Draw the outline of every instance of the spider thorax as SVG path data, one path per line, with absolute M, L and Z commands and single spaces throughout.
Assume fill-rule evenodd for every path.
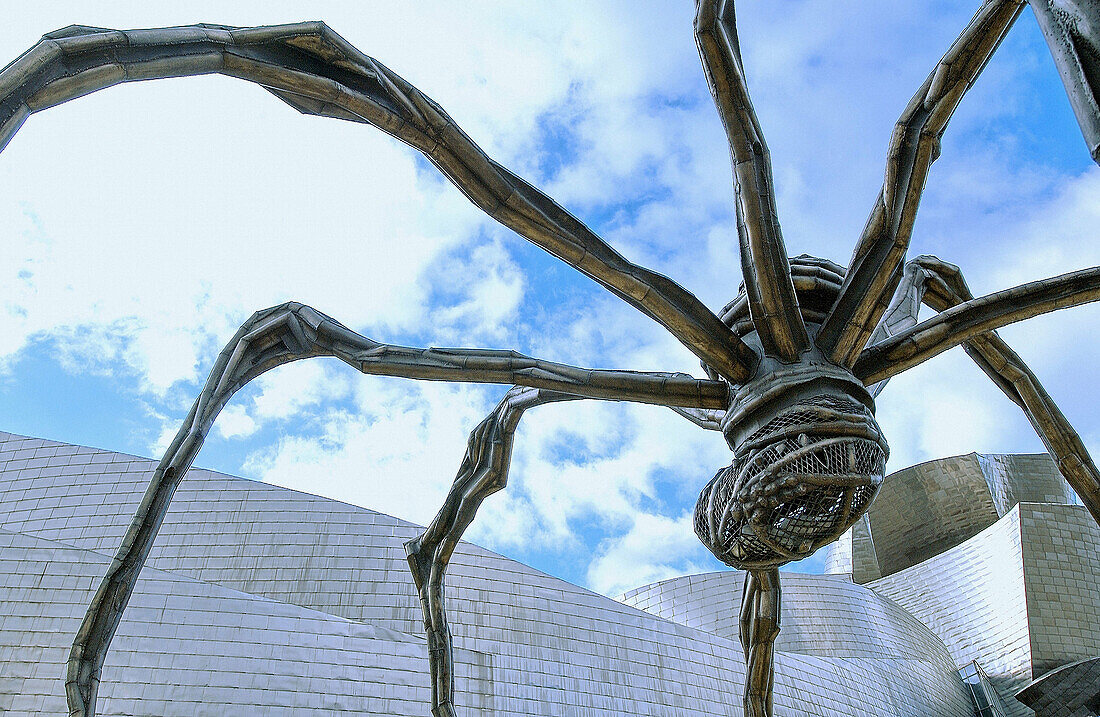
M 874 418 L 874 402 L 864 387 L 849 371 L 832 363 L 813 348 L 795 364 L 783 364 L 765 356 L 751 381 L 734 388 L 733 400 L 721 428 L 735 455 L 731 464 L 718 471 L 701 493 L 695 512 L 695 529 L 702 542 L 724 563 L 742 569 L 768 568 L 806 557 L 837 538 L 865 513 L 883 480 L 888 447 Z M 818 316 L 812 307 L 830 297 L 808 296 L 805 290 L 798 292 L 808 330 L 816 334 Z M 756 343 L 755 332 L 743 324 L 738 332 L 747 343 Z M 834 293 L 840 282 L 829 281 L 827 286 L 814 285 L 814 291 Z M 799 258 L 792 260 L 793 273 L 804 267 Z

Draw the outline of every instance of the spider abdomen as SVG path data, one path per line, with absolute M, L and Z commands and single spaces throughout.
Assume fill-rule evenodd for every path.
M 807 556 L 838 537 L 865 512 L 878 489 L 885 473 L 886 445 L 868 408 L 855 401 L 830 395 L 812 397 L 786 408 L 739 444 L 732 464 L 718 471 L 702 492 L 695 509 L 695 529 L 702 542 L 723 562 L 737 568 L 772 567 Z

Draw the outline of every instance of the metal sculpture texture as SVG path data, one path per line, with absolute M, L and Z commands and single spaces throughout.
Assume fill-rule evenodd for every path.
M 505 487 L 514 431 L 524 410 L 550 402 L 585 398 L 667 405 L 705 429 L 722 431 L 734 455 L 703 490 L 694 516 L 697 534 L 722 562 L 747 570 L 740 632 L 748 662 L 744 711 L 755 717 L 772 714 L 773 642 L 779 630 L 779 565 L 807 556 L 837 537 L 865 512 L 882 481 L 888 448 L 874 417 L 874 398 L 890 377 L 959 344 L 1027 415 L 1070 484 L 1100 522 L 1100 475 L 1078 436 L 1026 365 L 997 335 L 994 329 L 1036 315 L 1100 299 L 1100 268 L 1088 269 L 973 298 L 957 267 L 927 256 L 904 261 L 924 182 L 950 117 L 1024 7 L 1024 0 L 987 0 L 905 108 L 889 145 L 884 185 L 847 267 L 806 255 L 788 260 L 777 220 L 769 154 L 749 98 L 736 33 L 732 0 L 698 0 L 695 32 L 704 68 L 731 147 L 744 284 L 738 296 L 716 315 L 676 282 L 628 261 L 554 201 L 485 155 L 432 99 L 319 23 L 243 29 L 206 25 L 123 32 L 75 25 L 52 33 L 0 72 L 0 149 L 31 113 L 121 82 L 216 72 L 256 82 L 301 112 L 374 125 L 425 154 L 478 208 L 583 273 L 666 328 L 700 358 L 708 376 L 585 369 L 543 361 L 508 351 L 400 347 L 367 339 L 314 309 L 293 302 L 251 316 L 220 355 L 188 417 L 154 474 L 141 505 L 73 643 L 66 683 L 71 716 L 91 717 L 105 654 L 173 495 L 219 412 L 236 390 L 271 368 L 298 359 L 332 355 L 363 372 L 418 379 L 514 384 L 496 409 L 473 432 L 457 477 L 442 509 L 423 535 L 407 544 L 408 559 L 423 606 L 433 684 L 432 714 L 455 716 L 451 642 L 444 609 L 444 576 L 452 552 L 485 497 Z M 1094 0 L 1031 0 L 1063 78 L 1093 157 L 1100 161 L 1100 5 Z M 917 311 L 922 302 L 940 313 L 918 324 Z

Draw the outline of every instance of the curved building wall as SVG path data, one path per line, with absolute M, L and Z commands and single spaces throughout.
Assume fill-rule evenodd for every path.
M 382 671 L 425 659 L 418 607 L 400 544 L 417 532 L 415 526 L 371 511 L 253 482 L 195 470 L 181 485 L 138 591 L 155 593 L 150 599 L 135 594 L 132 635 L 157 638 L 111 655 L 125 664 L 161 664 L 168 671 L 104 682 L 102 698 L 132 700 L 113 714 L 159 714 L 160 701 L 191 693 L 171 681 L 172 666 L 191 648 L 176 641 L 205 639 L 207 652 L 276 658 L 260 621 L 232 637 L 232 647 L 220 645 L 228 636 L 217 623 L 189 616 L 185 610 L 232 615 L 275 609 L 323 614 L 335 622 L 304 621 L 285 652 L 302 665 L 271 673 L 283 676 L 299 668 L 311 676 L 344 682 L 322 690 L 288 676 L 288 692 L 271 691 L 264 714 L 306 714 L 330 693 L 375 699 L 345 708 L 352 714 L 426 715 L 425 674 L 374 681 L 330 665 L 341 660 L 322 656 L 314 673 L 310 654 L 344 631 L 366 630 L 395 639 L 345 645 L 348 663 Z M 474 546 L 463 544 L 457 552 L 449 579 L 449 611 L 470 709 L 510 715 L 578 714 L 739 715 L 744 665 L 737 641 L 673 622 L 584 590 Z M 63 624 L 36 615 L 34 585 L 0 593 L 4 609 L 19 602 L 23 616 L 0 649 L 10 664 L 30 664 L 19 637 L 26 629 L 51 632 L 59 647 L 50 660 L 62 660 L 77 618 L 145 487 L 153 461 L 0 433 L 0 529 L 60 545 L 81 558 L 44 560 L 57 567 L 47 589 L 61 586 L 70 597 L 47 609 L 70 621 Z M 956 673 L 924 655 L 889 659 L 780 653 L 776 665 L 776 715 L 971 715 L 970 701 Z M 152 589 L 164 575 L 186 584 L 199 600 L 157 617 L 176 588 Z M 49 687 L 38 696 L 43 700 L 63 694 L 62 665 L 42 663 L 34 668 Z M 260 663 L 218 662 L 217 679 L 249 681 L 253 670 L 273 670 Z M 239 712 L 221 691 L 202 690 L 200 700 L 213 715 Z M 11 548 L 0 555 L 36 575 L 39 554 Z M 0 668 L 0 692 L 19 692 L 25 678 Z M 396 660 L 391 642 L 408 652 Z M 257 603 L 245 609 L 238 599 L 242 595 Z
M 99 715 L 157 715 L 163 717 L 194 717 L 198 715 L 289 715 L 315 717 L 334 714 L 385 715 L 420 715 L 431 696 L 423 640 L 146 567 L 105 662 L 98 704 Z M 66 715 L 63 673 L 73 637 L 109 557 L 30 536 L 0 530 L 0 554 L 4 577 L 0 593 L 0 715 Z M 458 702 L 463 713 L 483 717 L 494 715 L 491 656 L 460 649 L 455 651 Z
M 1055 669 L 1038 679 L 1018 694 L 1018 699 L 1044 717 L 1090 717 L 1100 712 L 1100 656 L 1064 665 Z
M 1100 529 L 1084 507 L 1073 505 L 1021 503 L 998 522 L 963 543 L 920 564 L 869 584 L 874 590 L 890 598 L 923 621 L 945 642 L 958 666 L 977 660 L 1014 714 L 1033 714 L 1012 697 L 1021 689 L 1050 670 L 1075 661 L 1100 656 Z
M 922 563 L 871 583 L 872 589 L 896 602 L 918 618 L 943 640 L 957 665 L 962 666 L 976 660 L 988 674 L 993 685 L 1015 715 L 1027 715 L 1031 712 L 1012 696 L 1031 680 L 1030 649 L 1018 514 L 1015 510 L 996 523 L 964 543 Z
M 1022 539 L 1022 554 L 1031 647 L 1033 677 L 1038 678 L 1057 667 L 1084 659 L 1100 657 L 1100 528 L 1083 506 L 1021 503 L 1019 507 Z
M 825 560 L 824 573 L 830 575 L 843 575 L 860 584 L 882 577 L 879 561 L 871 533 L 869 518 L 865 513 L 857 522 L 836 541 L 825 548 Z
M 892 658 L 925 659 L 935 662 L 946 671 L 954 670 L 954 661 L 942 641 L 922 623 L 899 606 L 868 588 L 834 577 L 782 572 L 781 630 L 776 642 L 776 650 L 840 658 Z M 621 599 L 626 603 L 681 624 L 735 640 L 739 639 L 739 615 L 744 575 L 742 571 L 725 571 L 673 578 L 629 591 Z
M 987 482 L 999 515 L 1003 516 L 1019 503 L 1038 503 L 1060 505 L 1073 505 L 1079 503 L 1076 495 L 1057 469 L 1056 465 L 1047 453 L 1034 454 L 1017 454 L 999 455 L 973 454 Z
M 885 576 L 920 562 L 958 544 L 991 525 L 1000 517 L 986 481 L 974 454 L 928 462 L 907 468 L 890 475 L 885 481 L 868 515 L 881 573 Z
M 1077 498 L 1047 454 L 990 455 L 972 454 L 939 459 L 906 468 L 889 475 L 863 521 L 857 524 L 839 541 L 826 550 L 827 573 L 847 574 L 861 584 L 908 568 L 956 546 L 987 528 L 1021 502 L 1074 504 Z

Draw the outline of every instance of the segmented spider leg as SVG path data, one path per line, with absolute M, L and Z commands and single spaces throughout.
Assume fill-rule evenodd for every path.
M 1095 0 L 1029 0 L 1059 71 L 1092 158 L 1100 165 L 1100 52 L 1100 7 Z
M 994 330 L 969 337 L 963 344 L 965 351 L 1011 400 L 1021 407 L 1063 475 L 1100 525 L 1100 473 L 1078 434 L 1028 366 Z M 906 278 L 876 333 L 886 340 L 895 326 L 899 331 L 892 341 L 930 323 L 916 324 L 917 305 L 922 302 L 945 315 L 975 302 L 958 267 L 929 256 L 921 256 L 906 265 Z M 879 391 L 888 379 L 888 374 L 876 387 Z M 878 371 L 892 375 L 898 371 Z
M 0 150 L 32 113 L 122 82 L 218 73 L 258 83 L 301 112 L 370 124 L 422 152 L 470 201 L 506 227 L 572 266 L 665 327 L 696 355 L 729 381 L 744 382 L 757 362 L 757 355 L 692 294 L 669 278 L 632 263 L 546 195 L 488 157 L 435 102 L 373 58 L 366 56 L 321 22 L 251 28 L 199 25 L 123 32 L 74 25 L 44 36 L 37 45 L 0 71 Z
M 281 306 L 255 313 L 240 329 L 218 357 L 204 388 L 157 467 L 119 548 L 93 598 L 74 640 L 67 665 L 66 692 L 71 717 L 93 717 L 102 666 L 112 639 L 175 491 L 198 452 L 215 418 L 234 392 L 251 378 L 270 368 L 309 355 L 298 318 Z
M 452 637 L 446 616 L 445 589 L 445 573 L 454 550 L 484 499 L 507 486 L 514 434 L 525 410 L 552 402 L 576 400 L 582 397 L 563 393 L 523 387 L 513 387 L 488 417 L 471 433 L 464 458 L 442 508 L 421 536 L 405 544 L 410 567 L 422 606 L 429 649 L 429 662 L 432 679 L 432 713 L 434 717 L 451 717 L 455 716 Z M 689 409 L 674 407 L 675 411 L 712 430 L 719 430 L 720 412 L 713 409 Z
M 721 422 L 725 415 L 725 411 L 720 409 L 699 409 L 675 407 L 670 407 L 673 411 L 686 418 L 696 425 L 707 430 L 717 431 L 721 431 Z
M 471 434 L 463 461 L 441 509 L 422 535 L 405 544 L 409 563 L 422 605 L 428 642 L 433 694 L 432 714 L 436 717 L 454 717 L 454 677 L 451 633 L 446 620 L 444 578 L 452 554 L 485 498 L 503 489 L 507 484 L 514 434 L 524 412 L 530 408 L 552 402 L 575 400 L 581 397 L 555 392 L 514 386 L 493 411 Z
M 853 368 L 854 374 L 866 383 L 876 382 L 919 364 L 948 349 L 967 342 L 977 336 L 1006 325 L 1046 313 L 1100 300 L 1100 266 L 1040 280 L 958 303 L 931 318 L 865 349 Z
M 936 283 L 943 283 L 945 277 L 962 282 L 961 271 L 957 266 L 944 262 L 932 255 L 921 255 L 905 264 L 902 278 L 894 293 L 891 303 L 869 339 L 869 346 L 880 344 L 900 334 L 910 331 L 917 323 L 920 308 L 927 292 L 934 289 Z M 873 398 L 877 397 L 888 383 L 889 378 L 885 378 L 867 387 Z M 970 296 L 968 287 L 964 293 Z
M 1096 521 L 1100 525 L 1100 473 L 1078 434 L 1028 366 L 1000 337 L 993 333 L 980 336 L 964 345 L 965 350 L 1008 396 L 1022 408 L 1061 472 Z
M 941 137 L 951 116 L 966 92 L 975 81 L 1022 10 L 1024 0 L 987 0 L 911 100 L 895 127 L 890 143 L 883 187 L 854 252 L 838 298 L 816 337 L 816 344 L 834 361 L 850 367 L 855 363 L 888 306 L 899 280 L 920 199 L 931 163 L 938 157 Z
M 733 0 L 696 0 L 695 36 L 707 79 L 727 135 L 733 162 L 741 262 L 751 317 L 766 354 L 788 362 L 795 361 L 810 345 L 792 280 L 791 271 L 778 220 L 769 151 L 749 96 L 739 49 Z
M 744 712 L 746 717 L 772 717 L 773 711 L 774 659 L 774 643 L 780 631 L 780 602 L 781 598 L 778 567 L 766 570 L 751 570 L 746 572 L 740 618 L 740 638 L 746 658 L 746 671 L 744 701 Z
M 275 367 L 299 359 L 333 355 L 361 372 L 417 379 L 515 384 L 584 396 L 701 408 L 723 407 L 728 398 L 728 384 L 677 375 L 582 369 L 529 358 L 511 351 L 460 349 L 421 349 L 382 344 L 362 336 L 312 308 L 293 302 L 254 313 L 220 354 L 190 413 L 157 467 L 121 545 L 93 599 L 75 639 L 68 663 L 66 685 L 71 716 L 92 717 L 101 668 L 111 641 L 175 491 L 201 447 L 216 417 L 234 393 L 248 382 Z

